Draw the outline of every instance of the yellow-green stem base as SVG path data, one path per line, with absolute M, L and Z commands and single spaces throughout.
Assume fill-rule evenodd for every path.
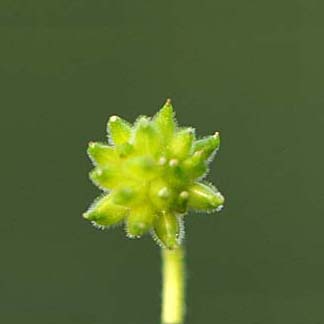
M 173 250 L 162 248 L 162 303 L 161 324 L 184 324 L 185 302 L 185 285 L 184 281 L 185 273 L 185 268 L 184 263 L 185 255 L 183 247 L 179 247 Z

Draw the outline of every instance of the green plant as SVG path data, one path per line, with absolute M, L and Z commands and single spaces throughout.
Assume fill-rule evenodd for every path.
M 133 125 L 117 116 L 110 117 L 107 128 L 110 144 L 93 142 L 89 143 L 88 154 L 95 167 L 90 174 L 91 181 L 105 192 L 100 198 L 96 200 L 83 216 L 98 228 L 109 228 L 114 225 L 124 223 L 128 238 L 138 238 L 149 232 L 162 249 L 163 273 L 162 324 L 183 324 L 184 310 L 184 252 L 182 244 L 183 234 L 183 220 L 189 209 L 209 212 L 221 210 L 225 199 L 214 186 L 202 180 L 208 172 L 208 166 L 219 147 L 220 141 L 219 133 L 196 140 L 194 128 L 182 128 L 177 126 L 171 102 L 167 100 L 165 104 L 157 114 L 152 119 L 141 115 Z

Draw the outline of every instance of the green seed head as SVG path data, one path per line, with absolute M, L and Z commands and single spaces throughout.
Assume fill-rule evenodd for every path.
M 94 142 L 89 143 L 88 154 L 95 167 L 90 173 L 90 178 L 98 187 L 104 191 L 104 195 L 95 201 L 83 217 L 92 222 L 97 228 L 108 228 L 116 224 L 125 223 L 127 235 L 132 238 L 137 238 L 148 232 L 152 234 L 154 239 L 162 246 L 171 249 L 176 248 L 181 242 L 183 230 L 183 216 L 191 209 L 205 211 L 217 211 L 221 209 L 224 203 L 224 198 L 214 186 L 200 181 L 208 173 L 208 165 L 211 161 L 220 144 L 220 137 L 218 133 L 201 139 L 196 140 L 194 128 L 181 128 L 176 125 L 173 108 L 169 99 L 157 114 L 152 119 L 141 115 L 133 125 L 116 116 L 110 117 L 107 127 L 109 144 L 98 143 Z

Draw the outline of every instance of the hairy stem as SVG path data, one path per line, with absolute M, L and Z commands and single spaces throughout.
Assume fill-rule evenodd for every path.
M 162 305 L 161 324 L 184 324 L 185 302 L 185 286 L 184 282 L 185 272 L 185 264 L 184 266 L 185 254 L 182 246 L 172 250 L 171 250 L 162 247 Z

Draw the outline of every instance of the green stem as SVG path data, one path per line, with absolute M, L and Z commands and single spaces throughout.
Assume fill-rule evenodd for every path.
M 162 248 L 162 305 L 161 324 L 183 324 L 185 308 L 185 284 L 184 286 L 185 269 L 184 265 L 185 255 L 184 250 L 181 246 L 173 250 Z

